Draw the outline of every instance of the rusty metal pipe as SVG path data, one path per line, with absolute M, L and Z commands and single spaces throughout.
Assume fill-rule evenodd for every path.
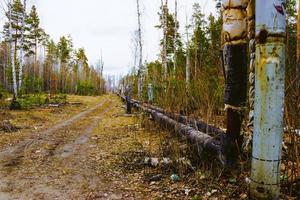
M 155 111 L 163 114 L 172 119 L 178 121 L 176 122 L 182 123 L 186 125 L 188 125 L 196 129 L 197 130 L 207 134 L 213 137 L 220 137 L 225 138 L 225 132 L 222 130 L 212 125 L 210 125 L 204 122 L 204 121 L 193 119 L 195 118 L 190 118 L 186 116 L 176 113 L 169 112 L 159 107 L 152 105 L 144 103 L 141 103 L 141 102 L 134 99 L 132 99 L 131 102 L 132 104 L 139 105 L 143 105 L 143 107 L 148 108 Z M 125 101 L 125 97 L 120 96 L 122 97 L 121 98 Z
M 250 193 L 251 199 L 279 199 L 280 189 L 280 169 L 282 144 L 283 124 L 284 94 L 285 72 L 285 47 L 286 25 L 286 7 L 285 0 L 276 0 L 272 1 L 258 0 L 256 2 L 256 57 L 255 80 L 254 122 L 254 127 L 251 176 Z
M 225 84 L 225 96 L 224 94 L 225 109 L 227 112 L 227 128 L 226 135 L 227 133 L 225 151 L 226 149 L 227 166 L 231 167 L 235 166 L 239 157 L 239 153 L 242 145 L 241 126 L 243 119 L 243 111 L 246 104 L 247 92 L 247 8 L 249 0 L 223 0 L 222 3 L 223 27 L 222 34 L 222 41 L 225 72 L 226 81 Z
M 133 102 L 133 105 L 147 113 L 151 114 L 154 120 L 161 125 L 161 126 L 170 130 L 182 137 L 186 139 L 189 143 L 196 147 L 197 151 L 199 157 L 201 157 L 204 151 L 209 152 L 210 152 L 216 157 L 223 166 L 227 163 L 225 162 L 224 147 L 224 138 L 222 137 L 214 138 L 209 135 L 197 130 L 192 127 L 188 125 L 183 124 L 167 116 L 160 112 L 156 111 L 141 104 L 137 102 Z

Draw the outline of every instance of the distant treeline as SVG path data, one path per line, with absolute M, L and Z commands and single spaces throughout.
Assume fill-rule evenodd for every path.
M 62 36 L 56 44 L 40 25 L 40 20 L 35 6 L 32 6 L 29 13 L 26 12 L 26 0 L 22 2 L 19 0 L 13 0 L 6 6 L 5 15 L 7 19 L 2 31 L 4 36 L 0 44 L 0 93 L 8 92 L 13 93 L 15 97 L 19 97 L 23 94 L 44 92 L 49 93 L 60 93 L 86 95 L 98 95 L 105 92 L 105 82 L 103 76 L 103 62 L 101 57 L 95 67 L 89 66 L 87 57 L 83 48 L 74 49 L 71 36 Z

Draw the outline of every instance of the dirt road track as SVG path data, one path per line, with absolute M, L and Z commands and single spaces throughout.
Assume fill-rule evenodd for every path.
M 56 186 L 51 186 L 61 175 L 57 172 L 62 172 L 63 175 L 67 173 L 64 169 L 67 166 L 72 166 L 76 170 L 85 166 L 78 166 L 83 159 L 89 146 L 88 142 L 94 129 L 107 111 L 111 109 L 113 102 L 107 98 L 93 107 L 83 111 L 67 120 L 63 120 L 59 123 L 48 129 L 21 142 L 14 146 L 8 147 L 0 152 L 0 200 L 21 199 L 81 199 L 80 195 L 76 191 L 76 182 L 81 182 L 81 174 L 75 174 L 69 179 L 60 179 L 58 183 L 54 184 Z M 90 174 L 89 169 L 85 173 Z M 80 194 L 81 190 L 77 189 Z

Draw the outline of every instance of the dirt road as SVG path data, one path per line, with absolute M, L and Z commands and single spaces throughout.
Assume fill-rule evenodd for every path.
M 149 170 L 145 168 L 143 164 L 146 154 L 158 157 L 160 147 L 161 135 L 157 133 L 156 127 L 152 127 L 147 131 L 141 127 L 139 114 L 131 116 L 125 115 L 125 110 L 118 96 L 107 95 L 96 105 L 71 116 L 67 119 L 62 117 L 60 121 L 39 132 L 34 132 L 27 137 L 22 136 L 20 141 L 4 147 L 0 150 L 0 200 L 50 200 L 54 199 L 65 200 L 119 199 L 156 199 L 164 193 L 157 188 L 164 188 L 167 184 L 153 184 L 149 187 L 150 182 L 148 182 Z M 22 135 L 22 131 L 11 135 L 16 141 L 17 134 Z
M 105 114 L 116 105 L 116 99 L 110 99 L 108 96 L 97 105 L 74 116 L 69 119 L 61 119 L 61 122 L 44 131 L 25 140 L 15 145 L 2 150 L 0 153 L 0 199 L 87 199 L 92 192 L 102 184 L 101 176 L 99 176 L 95 170 L 98 164 L 91 159 L 90 154 L 93 149 L 96 145 L 91 138 L 94 130 L 103 117 L 110 117 Z
M 0 200 L 104 200 L 123 199 L 127 200 L 144 199 L 197 199 L 239 199 L 247 189 L 243 177 L 237 179 L 235 184 L 222 181 L 214 174 L 216 170 L 210 170 L 212 165 L 203 165 L 205 172 L 192 166 L 189 155 L 189 150 L 184 142 L 177 139 L 162 130 L 146 116 L 137 112 L 131 116 L 125 115 L 125 110 L 118 96 L 108 95 L 98 99 L 98 104 L 94 103 L 87 108 L 83 107 L 77 108 L 82 110 L 67 117 L 64 113 L 73 108 L 61 108 L 62 112 L 50 111 L 46 113 L 57 113 L 55 119 L 59 119 L 45 125 L 43 129 L 24 134 L 27 130 L 23 129 L 19 132 L 8 135 L 0 135 L 7 141 L 14 141 L 5 146 L 0 146 Z M 151 166 L 144 162 L 149 158 L 160 161 Z M 171 177 L 175 174 L 179 175 L 180 180 L 174 182 Z M 34 111 L 30 111 L 40 115 L 38 119 L 46 123 L 44 116 Z M 164 159 L 168 164 L 161 164 Z

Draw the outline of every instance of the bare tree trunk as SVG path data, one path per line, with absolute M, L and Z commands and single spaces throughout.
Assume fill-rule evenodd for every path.
M 195 56 L 194 69 L 194 73 L 193 80 L 196 80 L 197 76 L 197 72 L 198 60 L 198 52 L 196 47 L 195 50 Z
M 163 24 L 163 45 L 162 60 L 164 72 L 164 81 L 167 81 L 168 74 L 167 57 L 167 17 L 168 1 L 166 0 L 165 4 L 163 4 L 163 0 L 162 0 L 162 4 Z M 166 91 L 166 84 L 165 87 L 165 93 Z
M 173 52 L 174 50 L 173 65 L 173 80 L 177 79 L 176 78 L 177 61 L 177 34 L 178 30 L 177 23 L 178 8 L 176 7 L 178 7 L 177 0 L 175 0 L 175 22 L 174 39 L 173 44 L 174 42 L 174 47 L 172 48 L 174 48 Z
M 12 8 L 10 3 L 8 8 L 9 10 L 9 40 L 10 48 L 9 46 L 10 54 L 10 58 L 12 69 L 13 87 L 13 91 L 14 97 L 15 99 L 18 95 L 17 83 L 16 76 L 16 70 L 15 59 L 16 43 L 14 46 L 15 48 L 13 49 L 13 43 L 12 45 L 13 40 L 12 29 L 12 20 L 11 22 Z
M 37 39 L 35 39 L 35 47 L 34 60 L 35 64 L 34 62 L 37 77 L 38 79 L 39 73 L 38 65 L 37 56 L 37 51 L 38 45 L 37 47 L 38 43 L 37 45 Z
M 188 26 L 187 22 L 188 24 L 187 15 L 186 18 L 186 40 L 187 38 L 186 45 L 186 49 L 187 47 L 186 52 L 186 86 L 187 92 L 189 92 L 190 80 L 190 48 L 189 41 L 190 43 L 189 38 Z
M 297 90 L 299 91 L 298 96 L 300 96 L 300 3 L 298 0 L 298 13 L 297 30 L 297 66 L 296 71 L 297 81 L 298 79 L 297 84 Z
M 140 4 L 139 0 L 137 0 L 137 7 L 138 25 L 138 34 L 139 52 L 139 61 L 138 78 L 138 96 L 140 100 L 142 99 L 143 83 L 143 74 L 144 72 L 142 64 L 143 56 L 142 36 L 141 27 L 141 19 Z

